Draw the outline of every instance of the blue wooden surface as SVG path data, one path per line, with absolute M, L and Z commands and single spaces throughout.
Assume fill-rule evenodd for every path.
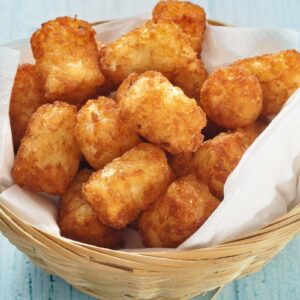
M 139 1 L 135 0 L 44 0 L 0 0 L 0 44 L 13 40 L 28 37 L 42 22 L 60 15 L 76 15 L 89 21 L 104 19 L 120 18 L 141 13 L 150 12 L 156 1 L 152 0 Z M 0 299 L 17 300 L 82 300 L 93 299 L 84 295 L 56 276 L 49 276 L 38 268 L 31 264 L 27 258 L 15 248 L 0 234 Z M 223 300 L 300 300 L 300 238 L 297 238 L 268 265 L 260 272 L 237 281 L 227 286 L 218 299 Z M 229 23 L 244 26 L 250 26 L 279 28 L 283 27 L 300 30 L 300 1 L 294 0 L 213 0 L 194 1 L 204 6 L 209 17 Z

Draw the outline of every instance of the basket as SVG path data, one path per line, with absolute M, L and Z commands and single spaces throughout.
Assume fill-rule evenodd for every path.
M 28 256 L 35 264 L 51 274 L 58 275 L 75 287 L 87 294 L 103 300 L 108 299 L 189 299 L 194 296 L 203 294 L 211 290 L 222 287 L 233 280 L 260 270 L 263 266 L 292 240 L 300 230 L 300 205 L 268 226 L 249 235 L 229 243 L 207 248 L 169 252 L 135 253 L 96 247 L 45 233 L 33 227 L 18 217 L 4 205 L 0 202 L 0 230 L 17 248 Z

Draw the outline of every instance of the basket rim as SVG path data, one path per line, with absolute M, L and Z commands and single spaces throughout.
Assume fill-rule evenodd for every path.
M 228 250 L 237 247 L 239 248 L 243 245 L 245 245 L 258 242 L 258 237 L 261 237 L 261 242 L 265 241 L 265 237 L 273 236 L 276 231 L 300 221 L 300 204 L 296 205 L 294 208 L 284 215 L 276 219 L 272 223 L 250 233 L 233 240 L 217 245 L 193 249 L 180 250 L 168 248 L 168 251 L 157 251 L 153 252 L 147 251 L 135 252 L 133 248 L 132 252 L 121 249 L 116 250 L 107 248 L 99 247 L 83 243 L 50 233 L 38 228 L 35 226 L 30 224 L 22 218 L 18 216 L 10 209 L 4 203 L 0 202 L 0 221 L 3 215 L 8 222 L 13 224 L 18 227 L 28 235 L 31 230 L 55 242 L 60 242 L 61 244 L 73 246 L 94 252 L 105 253 L 109 255 L 116 254 L 124 255 L 130 257 L 141 256 L 145 257 L 170 258 L 175 259 L 179 254 L 184 255 L 189 254 L 199 254 L 223 250 Z M 298 231 L 300 233 L 300 226 Z M 1 226 L 0 228 L 0 234 L 1 232 Z

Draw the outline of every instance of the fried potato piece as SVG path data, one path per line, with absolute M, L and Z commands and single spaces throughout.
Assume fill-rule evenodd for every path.
M 234 133 L 222 133 L 211 140 L 204 142 L 196 152 L 188 155 L 184 154 L 173 157 L 170 163 L 173 170 L 177 176 L 184 176 L 190 173 L 195 175 L 208 186 L 211 193 L 219 199 L 223 199 L 223 191 L 225 182 L 227 178 L 237 165 L 246 149 L 248 145 L 247 145 L 243 134 L 238 132 Z
M 144 138 L 174 154 L 184 152 L 192 152 L 198 149 L 203 139 L 203 137 L 200 132 L 202 128 L 206 126 L 206 118 L 204 113 L 201 108 L 197 105 L 195 100 L 185 96 L 181 89 L 172 85 L 161 73 L 154 71 L 148 71 L 140 75 L 133 74 L 128 77 L 122 84 L 117 92 L 116 98 L 120 106 L 120 117 L 127 123 L 132 125 Z
M 100 97 L 96 100 L 90 100 L 82 107 L 77 116 L 77 121 L 75 129 L 75 136 L 82 153 L 90 165 L 97 170 L 103 168 L 106 164 L 130 149 L 135 145 L 140 142 L 140 138 L 136 132 L 120 119 L 118 106 L 114 100 L 104 97 Z
M 161 197 L 143 213 L 139 222 L 139 229 L 143 242 L 146 247 L 177 247 L 195 232 L 208 218 L 218 206 L 220 202 L 209 191 L 208 187 L 197 179 L 194 175 L 181 178 L 172 183 Z
M 194 157 L 195 153 L 180 153 L 180 154 L 172 156 L 170 156 L 168 160 L 172 170 L 177 178 L 183 177 L 192 174 L 196 175 L 197 174 L 196 170 L 195 165 L 193 162 Z
M 108 96 L 118 88 L 113 82 L 113 81 L 108 78 L 105 78 L 105 80 L 103 84 L 97 89 L 97 95 L 102 96 Z M 104 52 L 104 49 L 106 46 L 107 45 L 99 41 L 97 41 L 98 56 L 100 60 Z
M 120 245 L 120 231 L 107 226 L 99 221 L 96 214 L 92 209 L 89 204 L 84 198 L 82 194 L 82 186 L 84 182 L 86 182 L 92 173 L 90 170 L 85 169 L 80 171 L 63 196 L 60 198 L 58 223 L 62 236 L 85 243 L 108 248 L 118 248 Z
M 56 102 L 53 104 L 45 104 L 38 108 L 36 112 L 31 117 L 17 153 L 12 171 L 12 176 L 17 184 L 30 190 L 36 192 L 45 192 L 55 195 L 60 195 L 64 193 L 78 171 L 80 160 L 80 153 L 75 140 L 76 107 L 62 102 Z
M 37 30 L 32 36 L 31 41 L 32 50 L 36 63 L 38 71 L 44 84 L 45 96 L 48 101 L 52 102 L 57 100 L 68 102 L 74 104 L 79 104 L 88 99 L 96 95 L 98 87 L 104 83 L 105 79 L 100 69 L 96 42 L 95 39 L 95 32 L 87 22 L 67 17 L 61 17 L 43 24 L 41 29 Z
M 235 132 L 239 132 L 243 134 L 245 138 L 247 145 L 249 145 L 250 146 L 254 141 L 262 132 L 267 126 L 269 124 L 264 120 L 256 120 L 255 122 L 251 124 L 244 127 L 237 128 L 235 131 Z
M 196 59 L 196 53 L 190 45 L 187 37 L 182 32 L 177 25 L 170 21 L 160 21 L 156 23 L 150 21 L 135 30 L 128 33 L 119 39 L 103 48 L 100 60 L 101 68 L 105 75 L 118 85 L 132 73 L 142 73 L 148 70 L 154 70 L 159 71 L 171 80 L 181 69 Z
M 18 66 L 17 72 L 14 81 L 10 102 L 10 110 L 9 112 L 14 146 L 16 150 L 17 149 L 24 134 L 30 117 L 36 110 L 40 106 L 45 103 L 37 72 L 35 66 L 30 64 L 23 64 Z
M 190 37 L 191 44 L 196 52 L 200 53 L 201 51 L 203 38 L 206 25 L 206 17 L 205 12 L 203 8 L 197 5 L 190 2 L 179 1 L 169 0 L 161 1 L 157 3 L 153 10 L 152 15 L 153 20 L 156 22 L 160 20 L 167 20 L 175 22 L 182 30 L 186 34 Z
M 170 167 L 168 166 L 166 157 L 163 151 L 157 147 L 151 144 L 141 143 L 120 157 L 115 159 L 101 170 L 94 173 L 83 187 L 83 194 L 94 210 L 97 214 L 99 219 L 105 224 L 115 228 L 122 228 L 136 219 L 141 211 L 144 210 L 162 194 L 170 183 L 172 179 L 172 173 Z
M 199 59 L 197 59 L 191 63 L 181 70 L 177 76 L 173 79 L 172 83 L 177 86 L 181 88 L 188 97 L 193 98 L 194 98 L 199 102 L 200 95 L 201 89 L 204 83 L 207 78 L 207 72 L 202 61 Z
M 257 77 L 240 69 L 223 68 L 211 73 L 202 88 L 201 92 L 200 101 L 201 105 L 206 113 L 212 120 L 213 122 L 222 127 L 231 129 L 248 125 L 255 121 L 261 112 L 262 108 L 262 89 Z
M 271 116 L 277 114 L 289 97 L 296 89 L 300 87 L 300 53 L 295 50 L 286 50 L 278 53 L 259 56 L 247 59 L 241 60 L 233 64 L 231 67 L 246 70 L 257 76 L 257 77 L 261 84 L 263 92 L 263 103 L 262 116 Z

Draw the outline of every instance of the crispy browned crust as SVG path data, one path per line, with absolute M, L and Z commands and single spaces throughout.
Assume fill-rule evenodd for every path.
M 210 140 L 205 141 L 196 152 L 188 155 L 184 154 L 178 155 L 172 158 L 171 163 L 171 167 L 177 176 L 184 176 L 190 173 L 195 175 L 208 186 L 211 193 L 219 199 L 223 199 L 223 191 L 225 182 L 227 178 L 237 165 L 248 146 L 243 134 L 239 132 L 234 133 L 222 133 Z
M 142 73 L 148 70 L 155 70 L 161 72 L 171 80 L 184 67 L 196 59 L 197 54 L 191 46 L 187 37 L 173 21 L 160 21 L 156 23 L 149 21 L 140 27 L 132 31 L 115 41 L 109 44 L 101 50 L 100 61 L 101 68 L 105 75 L 118 86 L 126 77 L 132 73 Z
M 89 100 L 80 110 L 77 116 L 77 121 L 75 129 L 75 136 L 82 153 L 88 162 L 94 169 L 98 170 L 104 167 L 106 164 L 130 149 L 135 145 L 139 143 L 140 139 L 137 133 L 125 123 L 121 119 L 119 115 L 119 108 L 114 100 L 104 97 L 100 97 L 96 100 Z
M 201 53 L 203 39 L 206 26 L 206 16 L 205 12 L 203 8 L 193 3 L 189 2 L 181 1 L 167 0 L 158 2 L 154 8 L 152 14 L 153 21 L 156 22 L 160 20 L 165 20 L 172 21 L 178 25 L 182 30 L 190 39 L 191 44 L 196 52 Z
M 30 117 L 36 110 L 40 106 L 45 102 L 37 72 L 35 66 L 30 64 L 23 64 L 18 66 L 17 72 L 14 81 L 10 102 L 10 111 L 9 111 L 13 140 L 15 149 L 17 149 L 24 134 Z
M 181 88 L 188 97 L 196 99 L 199 104 L 200 102 L 200 95 L 201 89 L 204 83 L 207 78 L 207 72 L 203 63 L 200 59 L 196 59 L 196 60 L 188 65 L 179 72 L 173 80 L 172 83 L 177 86 Z
M 83 193 L 89 203 L 97 214 L 101 222 L 114 228 L 123 228 L 137 218 L 140 212 L 144 210 L 163 193 L 172 180 L 172 173 L 164 153 L 161 149 L 151 144 L 141 143 L 120 157 L 115 159 L 101 170 L 94 173 L 83 187 Z
M 45 94 L 46 99 L 51 102 L 59 100 L 74 104 L 78 104 L 96 95 L 97 93 L 97 88 L 103 84 L 105 79 L 100 70 L 97 47 L 95 39 L 95 32 L 87 22 L 67 17 L 61 17 L 54 20 L 42 24 L 42 28 L 36 31 L 31 38 L 31 44 L 38 71 L 44 86 Z
M 62 102 L 56 102 L 53 104 L 45 104 L 38 108 L 36 112 L 31 116 L 24 136 L 22 140 L 16 156 L 14 166 L 12 170 L 12 176 L 17 184 L 30 190 L 36 192 L 45 192 L 55 195 L 60 195 L 64 193 L 76 174 L 78 170 L 80 159 L 80 153 L 75 140 L 76 107 Z
M 263 93 L 263 103 L 262 116 L 271 116 L 277 114 L 289 97 L 296 89 L 300 87 L 300 53 L 295 50 L 286 50 L 273 54 L 269 54 L 246 59 L 235 62 L 231 67 L 249 71 L 257 77 L 261 84 Z
M 117 102 L 119 102 L 121 118 L 127 123 L 132 125 L 139 134 L 151 142 L 165 149 L 169 152 L 173 154 L 184 152 L 193 152 L 197 150 L 202 142 L 203 138 L 201 134 L 201 130 L 206 124 L 206 116 L 195 100 L 187 97 L 180 88 L 173 86 L 161 73 L 154 71 L 147 71 L 140 75 L 134 74 L 130 75 L 122 84 L 119 89 L 116 96 Z
M 211 73 L 202 87 L 200 101 L 201 105 L 206 113 L 214 123 L 222 127 L 231 129 L 248 125 L 255 121 L 261 112 L 262 108 L 262 88 L 256 76 L 241 69 L 233 68 L 224 68 Z
M 148 247 L 176 247 L 183 242 L 195 232 L 209 217 L 219 204 L 219 200 L 214 197 L 209 191 L 208 186 L 201 182 L 193 175 L 181 178 L 172 183 L 162 197 L 161 197 L 142 214 L 139 223 L 139 230 L 145 246 Z
M 64 195 L 60 199 L 58 225 L 59 225 L 62 236 L 85 243 L 86 243 L 102 247 L 113 248 L 118 248 L 120 245 L 120 232 L 101 223 L 96 214 L 92 209 L 89 204 L 84 198 L 82 194 L 82 186 L 84 182 L 86 182 L 92 173 L 90 170 L 85 169 L 80 171 L 69 187 Z
M 243 134 L 245 138 L 246 143 L 249 145 L 251 145 L 255 140 L 262 132 L 268 125 L 268 123 L 267 121 L 262 119 L 259 119 L 255 121 L 255 122 L 244 127 L 237 128 L 235 131 L 235 132 L 239 132 Z

